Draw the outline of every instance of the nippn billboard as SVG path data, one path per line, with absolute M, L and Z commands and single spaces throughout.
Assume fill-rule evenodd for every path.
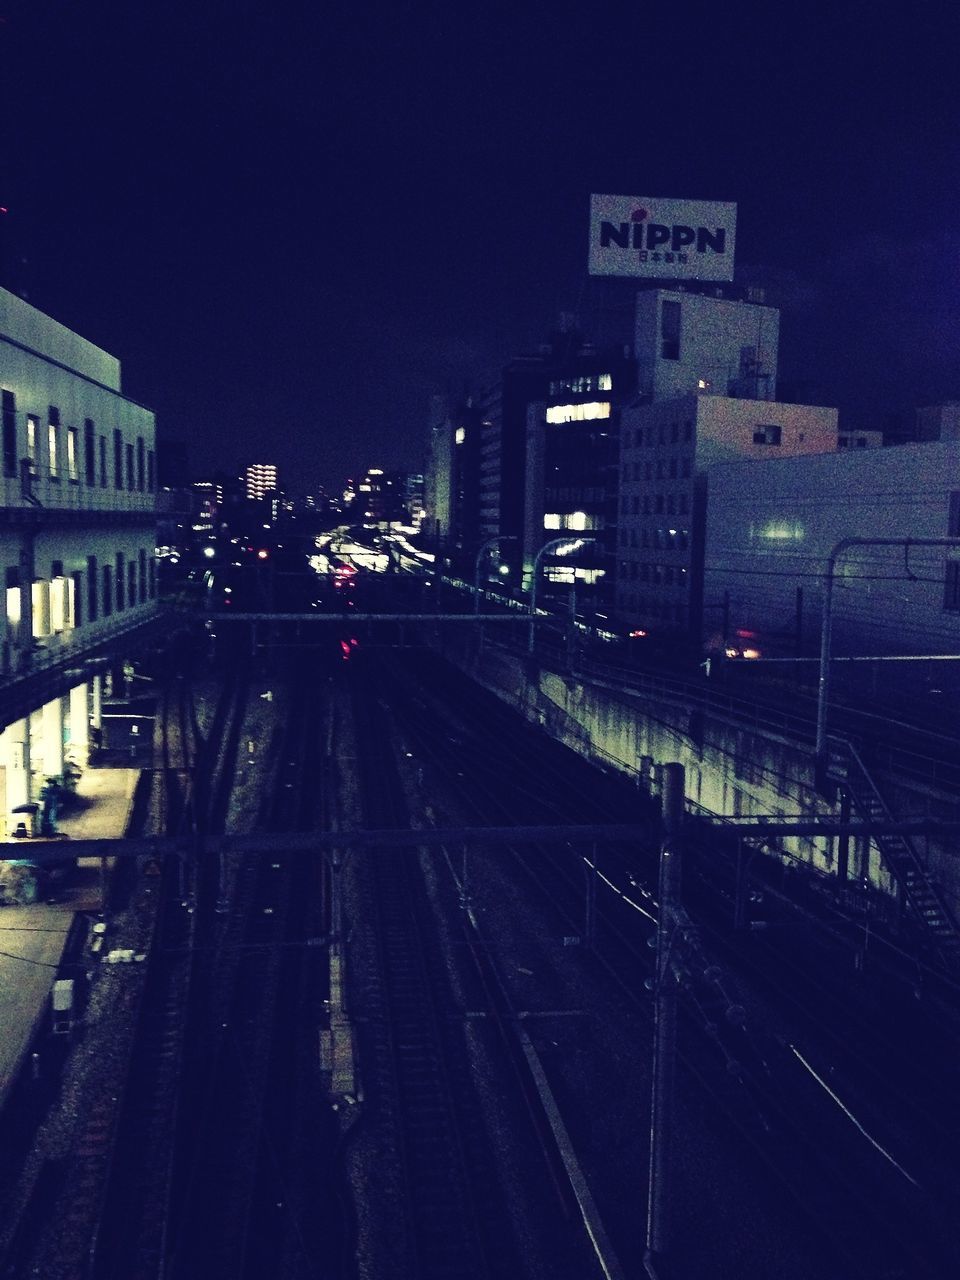
M 654 278 L 729 281 L 733 279 L 736 219 L 736 203 L 689 201 L 636 196 L 591 195 L 589 274 Z

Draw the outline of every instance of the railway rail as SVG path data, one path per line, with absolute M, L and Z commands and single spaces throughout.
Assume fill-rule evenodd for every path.
M 802 1049 L 818 1031 L 808 1017 L 796 1031 L 796 1045 L 770 1032 L 762 1018 L 755 1027 L 724 1025 L 724 1013 L 732 1004 L 728 995 L 717 1002 L 709 981 L 690 981 L 690 1012 L 684 1036 L 684 1061 L 778 1179 L 806 1218 L 842 1263 L 845 1275 L 947 1276 L 956 1265 L 956 1245 L 943 1228 L 936 1197 L 927 1197 L 872 1148 L 812 1072 Z M 406 696 L 398 714 L 416 749 L 464 804 L 472 804 L 495 773 L 476 767 L 478 759 L 496 754 L 500 776 L 496 797 L 485 801 L 503 819 L 506 800 L 526 791 L 526 811 L 513 817 L 527 822 L 542 774 L 542 754 L 537 768 L 530 768 L 521 730 L 509 732 L 502 712 L 482 694 L 430 664 L 431 698 Z M 437 736 L 437 719 L 429 731 L 424 706 L 433 698 L 458 707 L 461 743 L 450 743 L 450 712 L 442 714 L 448 733 L 443 753 L 429 748 Z M 607 928 L 603 935 L 604 960 L 629 967 L 624 989 L 636 991 L 635 970 L 642 957 L 642 931 L 628 954 Z M 785 975 L 768 962 L 766 994 L 778 1002 L 789 990 Z M 556 905 L 556 882 L 568 872 L 570 856 L 543 866 Z M 949 1066 L 940 1070 L 938 1095 L 949 1111 L 953 1073 Z M 628 892 L 642 887 L 643 875 L 652 880 L 650 867 L 635 861 Z M 684 960 L 684 968 L 712 968 L 699 948 Z M 723 957 L 741 982 L 752 978 L 749 965 Z M 876 1108 L 904 1087 L 885 1080 L 886 1093 L 873 1095 Z M 834 1040 L 843 1034 L 842 1011 L 832 1008 Z M 790 1025 L 789 1012 L 778 1008 L 777 1029 Z M 819 1031 L 825 1038 L 830 1015 L 821 1010 Z M 862 1101 L 868 1085 L 861 1075 L 856 1096 Z M 576 787 L 572 773 L 563 795 L 570 798 Z M 764 1002 L 755 997 L 750 1004 L 755 1017 Z M 557 790 L 546 801 L 557 812 Z M 927 1124 L 927 1140 L 934 1142 L 934 1130 Z M 476 738 L 469 749 L 462 745 L 468 737 Z M 524 869 L 533 870 L 528 856 Z M 412 727 L 419 716 L 419 733 Z

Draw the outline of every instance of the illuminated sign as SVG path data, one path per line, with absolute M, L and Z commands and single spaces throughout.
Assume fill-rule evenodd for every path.
M 590 275 L 608 275 L 647 278 L 729 281 L 733 279 L 736 221 L 736 205 L 732 203 L 676 200 L 634 196 L 591 195 L 589 270 Z

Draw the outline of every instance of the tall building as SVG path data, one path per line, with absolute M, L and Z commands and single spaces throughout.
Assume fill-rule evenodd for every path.
M 633 363 L 623 348 L 601 351 L 586 343 L 570 317 L 564 316 L 557 332 L 534 354 L 515 357 L 506 365 L 499 379 L 477 398 L 479 437 L 477 468 L 478 496 L 478 544 L 499 536 L 498 559 L 510 569 L 507 579 L 517 589 L 530 572 L 537 551 L 561 525 L 544 524 L 545 516 L 567 518 L 591 504 L 590 518 L 607 527 L 596 478 L 607 468 L 607 451 L 617 435 L 616 403 L 632 385 Z M 591 404 L 609 405 L 609 415 L 592 417 Z M 615 481 L 615 466 L 608 477 Z
M 245 495 L 248 500 L 258 501 L 270 496 L 276 495 L 278 488 L 278 480 L 277 469 L 274 464 L 258 463 L 247 466 L 245 472 Z
M 0 383 L 2 390 L 0 489 L 0 568 L 5 582 L 0 619 L 0 832 L 8 829 L 12 808 L 35 800 L 44 777 L 63 775 L 66 750 L 82 766 L 87 760 L 90 726 L 100 727 L 102 669 L 133 651 L 157 616 L 155 426 L 152 411 L 122 395 L 119 361 L 7 291 L 0 290 Z
M 528 406 L 522 558 L 525 585 L 529 582 L 538 553 L 549 542 L 569 534 L 576 546 L 569 556 L 546 557 L 540 596 L 567 595 L 573 588 L 576 606 L 586 611 L 607 611 L 613 603 L 618 488 L 620 411 L 624 399 L 634 391 L 635 364 L 622 348 L 599 351 L 583 346 L 572 367 L 551 378 L 545 399 Z
M 638 369 L 638 399 L 623 411 L 620 438 L 620 487 L 615 612 L 625 627 L 698 641 L 705 622 L 702 571 L 707 467 L 718 462 L 837 451 L 837 410 L 829 408 L 776 402 L 779 321 L 777 310 L 749 298 L 748 291 L 725 287 L 693 292 L 655 288 L 637 294 L 635 345 Z

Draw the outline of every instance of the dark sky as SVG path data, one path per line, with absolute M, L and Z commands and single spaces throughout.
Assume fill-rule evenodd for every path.
M 768 282 L 770 300 L 782 304 L 781 375 L 818 402 L 840 405 L 847 425 L 873 425 L 892 412 L 960 393 L 960 94 L 956 5 L 801 4 L 508 3 L 342 3 L 338 0 L 1 0 L 2 201 L 6 206 L 3 283 L 24 287 L 32 302 L 122 358 L 126 392 L 156 409 L 161 435 L 189 440 L 193 470 L 276 459 L 287 487 L 333 486 L 366 465 L 420 468 L 430 394 L 464 387 L 543 339 L 560 309 L 576 311 L 598 337 L 612 331 L 620 288 L 585 276 L 590 191 L 737 201 L 739 276 Z

